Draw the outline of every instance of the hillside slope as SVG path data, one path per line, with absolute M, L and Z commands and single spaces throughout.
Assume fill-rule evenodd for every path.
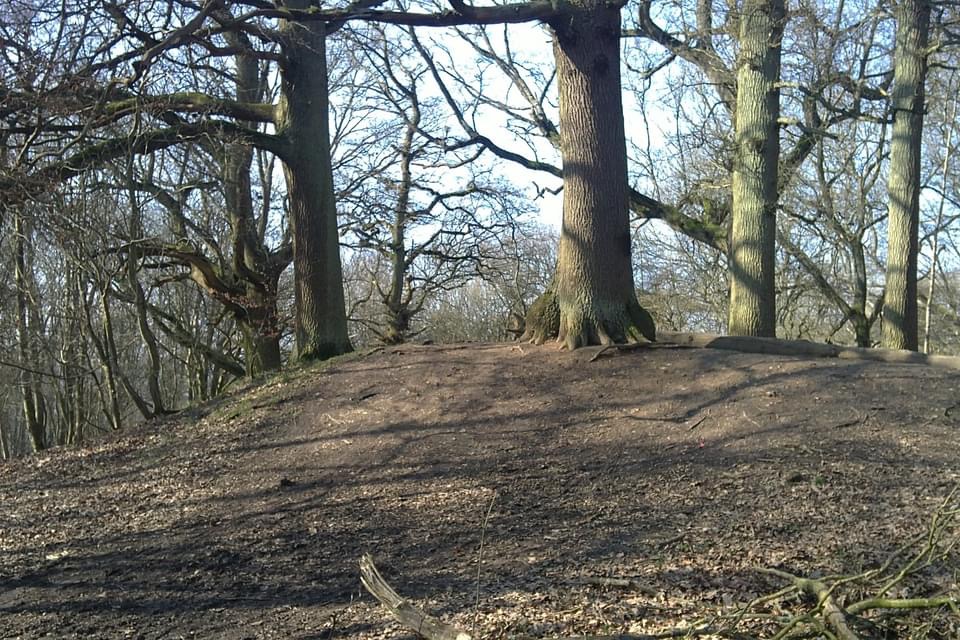
M 636 633 L 694 619 L 783 586 L 755 569 L 768 566 L 806 575 L 858 572 L 881 561 L 889 552 L 926 528 L 931 514 L 960 479 L 960 372 L 920 366 L 768 356 L 701 349 L 645 349 L 588 362 L 591 352 L 562 353 L 552 346 L 466 345 L 391 348 L 277 379 L 194 414 L 154 424 L 83 449 L 61 450 L 0 465 L 0 638 L 410 638 L 360 588 L 356 561 L 369 551 L 394 586 L 433 612 L 497 639 L 515 634 Z M 956 591 L 954 565 L 924 574 L 911 595 Z M 632 578 L 630 590 L 584 583 L 608 576 Z M 954 623 L 935 618 L 934 637 L 948 637 Z M 478 609 L 475 604 L 481 531 L 483 540 Z

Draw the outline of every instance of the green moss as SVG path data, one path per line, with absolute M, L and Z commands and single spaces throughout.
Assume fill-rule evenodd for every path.
M 525 331 L 523 339 L 527 339 L 539 344 L 558 335 L 560 326 L 560 310 L 553 287 L 544 291 L 531 306 L 527 314 L 525 322 Z
M 325 361 L 335 357 L 350 353 L 353 349 L 349 342 L 345 343 L 338 341 L 331 341 L 327 342 L 318 342 L 304 346 L 297 355 L 298 362 Z

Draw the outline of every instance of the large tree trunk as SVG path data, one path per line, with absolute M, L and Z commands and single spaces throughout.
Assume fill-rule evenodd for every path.
M 294 244 L 294 276 L 296 315 L 296 341 L 298 358 L 302 360 L 331 357 L 351 350 L 347 328 L 329 142 L 327 71 L 325 47 L 326 27 L 323 22 L 283 23 L 286 58 L 282 66 L 281 107 L 278 130 L 287 139 L 288 151 L 284 158 Z M 295 9 L 308 9 L 312 0 L 287 0 L 286 5 Z
M 728 332 L 732 335 L 774 337 L 776 328 L 775 281 L 775 247 L 777 192 L 777 171 L 779 159 L 779 91 L 777 85 L 780 73 L 781 44 L 784 22 L 784 0 L 745 0 L 740 18 L 740 49 L 737 62 L 737 97 L 735 115 L 735 150 L 732 180 L 732 223 L 729 247 L 730 289 Z
M 921 144 L 924 104 L 924 85 L 927 67 L 926 54 L 930 14 L 930 0 L 899 0 L 894 7 L 897 24 L 893 97 L 894 121 L 891 144 L 888 186 L 888 246 L 886 276 L 886 294 L 884 302 L 882 344 L 884 348 L 917 350 L 918 344 L 917 273 Z
M 637 301 L 633 278 L 628 210 L 628 180 L 620 76 L 620 6 L 591 0 L 579 0 L 562 16 L 551 21 L 554 32 L 554 52 L 559 80 L 561 141 L 563 160 L 563 219 L 557 268 L 553 286 L 531 312 L 527 324 L 527 337 L 539 343 L 554 334 L 566 348 L 656 338 L 653 320 Z M 553 307 L 553 299 L 559 312 L 558 327 L 548 326 L 558 314 L 542 312 Z
M 282 366 L 282 358 L 280 346 L 280 332 L 277 320 L 275 288 L 271 294 L 267 294 L 258 289 L 249 286 L 247 296 L 250 301 L 247 316 L 238 320 L 243 340 L 244 363 L 247 376 L 256 376 L 268 371 L 279 371 Z

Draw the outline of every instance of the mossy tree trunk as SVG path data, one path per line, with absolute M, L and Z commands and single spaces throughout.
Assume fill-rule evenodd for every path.
M 554 33 L 554 53 L 559 81 L 561 142 L 563 162 L 563 220 L 555 282 L 528 313 L 526 337 L 540 343 L 555 335 L 563 346 L 572 349 L 591 344 L 605 344 L 655 338 L 654 322 L 639 304 L 634 287 L 628 209 L 628 185 L 620 71 L 620 6 L 591 0 L 572 1 L 561 15 L 549 21 Z
M 777 180 L 779 156 L 779 88 L 781 45 L 785 13 L 783 0 L 745 0 L 740 18 L 740 48 L 737 61 L 737 88 L 735 114 L 735 150 L 732 180 L 732 223 L 729 242 L 730 293 L 728 315 L 728 333 L 734 335 L 774 337 L 776 330 L 775 263 L 776 213 L 778 195 Z
M 285 59 L 281 66 L 281 100 L 278 131 L 285 139 L 287 150 L 283 157 L 287 183 L 294 248 L 294 282 L 296 307 L 295 330 L 297 357 L 302 360 L 331 357 L 351 350 L 347 327 L 329 141 L 327 68 L 325 43 L 326 25 L 322 21 L 297 23 L 285 21 L 281 28 L 284 38 Z M 307 10 L 315 4 L 310 0 L 289 0 L 284 4 L 293 9 Z
M 917 266 L 918 250 L 920 174 L 924 102 L 924 86 L 927 67 L 927 46 L 931 6 L 929 0 L 898 0 L 894 8 L 897 24 L 893 97 L 894 121 L 892 134 L 888 183 L 888 231 L 886 281 L 883 315 L 882 346 L 886 348 L 918 350 Z

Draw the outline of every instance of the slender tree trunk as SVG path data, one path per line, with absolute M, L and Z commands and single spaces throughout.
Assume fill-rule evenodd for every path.
M 68 265 L 65 277 L 66 293 L 65 317 L 63 319 L 63 330 L 60 358 L 63 377 L 60 406 L 60 416 L 64 433 L 62 442 L 72 444 L 82 440 L 82 419 L 84 404 L 82 363 L 81 350 L 85 345 L 79 319 L 82 313 L 81 307 L 79 282 L 80 276 L 78 269 Z
M 119 396 L 115 373 L 115 368 L 108 345 L 106 336 L 102 337 L 94 326 L 92 314 L 92 302 L 84 289 L 81 293 L 84 312 L 84 322 L 88 336 L 99 358 L 103 377 L 103 384 L 98 384 L 103 412 L 112 430 L 119 430 L 122 426 L 122 419 L 119 406 Z M 99 292 L 103 306 L 101 310 L 105 313 L 107 309 L 107 304 L 105 286 L 101 286 Z M 102 326 L 109 324 L 104 320 Z M 101 319 L 105 318 L 102 314 Z
M 745 0 L 740 17 L 740 49 L 737 61 L 737 97 L 735 113 L 735 150 L 732 180 L 732 223 L 729 246 L 730 286 L 728 333 L 733 335 L 774 337 L 776 329 L 775 263 L 776 213 L 778 192 L 777 175 L 779 156 L 779 80 L 782 36 L 785 16 L 783 0 Z
M 7 443 L 7 438 L 5 426 L 6 421 L 4 416 L 0 416 L 0 460 L 6 460 L 10 458 L 10 454 Z
M 409 117 L 400 149 L 400 180 L 397 186 L 397 200 L 394 211 L 394 217 L 391 233 L 391 283 L 385 302 L 389 316 L 387 330 L 384 336 L 384 342 L 388 344 L 398 344 L 405 341 L 410 328 L 410 320 L 409 305 L 404 302 L 404 285 L 409 267 L 406 249 L 406 237 L 407 219 L 412 181 L 411 169 L 413 140 L 420 122 L 419 106 L 415 105 Z
M 278 119 L 278 130 L 286 139 L 289 148 L 284 158 L 294 245 L 294 274 L 297 357 L 302 360 L 331 357 L 351 350 L 347 327 L 329 141 L 327 68 L 325 46 L 326 26 L 323 22 L 285 23 L 280 27 L 285 38 L 286 59 L 281 66 L 281 113 Z M 311 0 L 287 0 L 286 7 L 306 9 L 312 5 Z
M 148 367 L 145 372 L 147 377 L 148 388 L 152 403 L 151 414 L 156 415 L 165 413 L 160 381 L 161 369 L 160 353 L 155 335 L 149 323 L 146 298 L 138 276 L 141 254 L 136 248 L 136 240 L 143 237 L 143 228 L 141 218 L 141 210 L 136 191 L 133 186 L 133 161 L 131 156 L 128 160 L 128 172 L 127 177 L 130 182 L 128 193 L 130 204 L 129 234 L 132 244 L 126 255 L 126 273 L 128 282 L 134 301 L 134 308 L 139 332 L 148 354 Z
M 884 302 L 882 344 L 884 348 L 918 350 L 917 263 L 918 254 L 920 171 L 928 33 L 931 9 L 929 0 L 897 0 L 894 8 L 897 25 L 892 102 L 894 111 L 888 182 L 888 229 L 886 283 L 886 294 Z
M 958 104 L 960 97 L 955 93 L 947 120 L 948 126 L 941 173 L 941 191 L 936 222 L 931 241 L 931 263 L 924 317 L 923 346 L 923 353 L 930 353 L 932 319 L 932 309 L 939 256 L 939 241 L 940 231 L 943 223 L 950 163 L 953 153 L 953 129 L 957 114 Z M 952 80 L 949 86 L 953 85 Z
M 116 344 L 112 313 L 109 300 L 110 293 L 108 289 L 108 284 L 101 289 L 101 305 L 104 346 L 109 362 L 110 370 L 115 377 L 112 382 L 115 389 L 116 379 L 120 382 L 128 396 L 137 408 L 143 418 L 148 420 L 154 417 L 152 409 L 139 393 L 129 379 L 123 372 L 120 367 Z M 116 390 L 112 391 L 113 399 L 116 399 Z M 119 408 L 117 408 L 115 415 L 119 416 Z
M 44 398 L 39 388 L 39 383 L 33 370 L 37 362 L 33 348 L 34 338 L 32 334 L 30 319 L 32 315 L 30 307 L 37 302 L 31 299 L 32 288 L 27 280 L 34 276 L 29 271 L 27 256 L 27 232 L 21 215 L 16 211 L 14 218 L 15 285 L 16 289 L 17 321 L 16 331 L 21 369 L 19 373 L 23 414 L 32 448 L 36 452 L 48 447 L 46 431 L 46 412 Z
M 639 305 L 634 286 L 628 213 L 628 184 L 620 73 L 620 6 L 589 0 L 579 0 L 561 17 L 550 22 L 554 32 L 554 53 L 559 81 L 561 142 L 563 161 L 563 220 L 555 282 L 529 312 L 526 337 L 541 342 L 555 334 L 562 345 L 571 349 L 591 344 L 655 339 L 653 318 Z

